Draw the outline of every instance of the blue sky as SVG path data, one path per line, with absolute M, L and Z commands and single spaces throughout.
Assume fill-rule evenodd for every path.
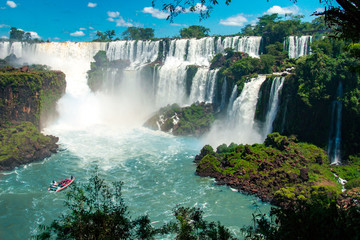
M 166 20 L 167 12 L 161 12 L 162 0 L 155 0 L 156 6 L 152 7 L 151 0 L 10 0 L 0 0 L 0 38 L 9 36 L 10 27 L 16 27 L 44 40 L 57 41 L 90 41 L 95 38 L 96 31 L 115 30 L 116 36 L 121 38 L 121 33 L 131 26 L 155 29 L 155 37 L 171 37 L 179 35 L 180 29 L 192 25 L 202 25 L 210 29 L 210 35 L 216 34 L 223 35 L 239 33 L 246 24 L 255 23 L 257 18 L 267 13 L 277 13 L 281 14 L 288 13 L 305 15 L 304 21 L 310 21 L 314 18 L 309 16 L 316 10 L 323 9 L 324 5 L 317 0 L 299 0 L 296 4 L 289 0 L 233 0 L 229 7 L 224 4 L 225 0 L 219 0 L 219 5 L 215 6 L 210 17 L 199 22 L 199 13 L 185 13 L 176 17 L 173 23 Z M 171 0 L 163 0 L 169 2 Z

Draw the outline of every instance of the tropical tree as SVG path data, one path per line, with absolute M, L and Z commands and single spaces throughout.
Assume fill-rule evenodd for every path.
M 100 31 L 97 31 L 96 36 L 98 37 L 92 41 L 112 41 L 112 40 L 115 35 L 115 30 L 108 30 L 104 32 L 104 33 Z
M 235 240 L 234 236 L 230 232 L 227 228 L 223 226 L 219 223 L 212 222 L 208 222 L 203 219 L 203 213 L 200 209 L 196 208 L 179 207 L 173 210 L 176 222 L 171 222 L 167 224 L 163 228 L 163 232 L 175 233 L 176 235 L 174 239 L 179 240 L 193 240 L 197 239 L 212 240 Z
M 21 41 L 23 40 L 25 33 L 23 30 L 19 29 L 18 29 L 15 27 L 11 27 L 10 32 L 10 40 Z
M 333 28 L 336 32 L 336 36 L 341 38 L 350 39 L 354 41 L 360 41 L 360 31 L 357 30 L 360 29 L 360 5 L 358 0 L 336 0 L 336 4 L 332 4 L 332 0 L 318 0 L 322 3 L 326 3 L 328 8 L 323 12 L 318 12 L 314 15 L 323 15 L 329 27 Z M 170 13 L 167 19 L 171 21 L 178 15 L 189 11 L 196 12 L 200 13 L 200 20 L 209 17 L 212 10 L 221 1 L 215 0 L 208 0 L 192 1 L 184 0 L 172 1 L 166 0 L 162 2 L 163 6 L 163 10 Z M 231 4 L 231 0 L 222 0 L 227 5 Z M 153 7 L 157 0 L 152 0 Z M 297 0 L 293 0 L 293 2 L 297 2 Z
M 211 31 L 209 29 L 204 27 L 205 26 L 193 25 L 187 28 L 184 28 L 180 30 L 180 34 L 181 38 L 202 38 L 210 35 L 207 34 Z
M 153 38 L 154 38 L 154 29 L 150 28 L 142 28 L 132 27 L 128 27 L 122 34 L 124 40 L 149 40 Z
M 110 41 L 112 40 L 112 39 L 115 35 L 115 30 L 109 30 L 105 31 L 105 34 Z

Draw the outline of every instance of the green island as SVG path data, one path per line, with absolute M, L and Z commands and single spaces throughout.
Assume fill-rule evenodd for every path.
M 172 133 L 173 135 L 184 136 L 196 136 L 198 137 L 209 131 L 211 126 L 215 119 L 213 109 L 211 104 L 200 103 L 196 104 L 192 104 L 191 106 L 181 108 L 179 105 L 175 104 L 162 108 L 149 119 L 143 125 L 152 129 L 159 130 Z

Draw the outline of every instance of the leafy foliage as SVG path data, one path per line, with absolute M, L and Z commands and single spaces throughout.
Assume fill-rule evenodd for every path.
M 114 36 L 116 35 L 115 32 L 115 30 L 106 30 L 104 33 L 100 31 L 97 31 L 96 34 L 97 38 L 92 41 L 95 41 L 104 42 L 108 41 L 112 41 Z
M 192 25 L 187 28 L 183 28 L 180 30 L 180 34 L 181 38 L 202 38 L 210 35 L 208 35 L 208 34 L 210 30 L 209 29 L 202 26 L 196 25 Z
M 154 29 L 150 28 L 142 28 L 132 27 L 128 27 L 122 34 L 124 40 L 150 40 L 154 38 Z
M 358 30 L 360 27 L 360 19 L 359 15 L 360 11 L 360 7 L 357 0 L 337 0 L 337 6 L 333 6 L 330 1 L 327 1 L 329 7 L 323 12 L 315 14 L 324 16 L 326 21 L 327 25 L 333 29 L 334 36 L 339 38 L 348 39 L 355 41 L 360 41 L 360 35 Z
M 308 202 L 304 201 L 299 201 L 295 204 L 290 206 L 279 208 L 272 208 L 269 218 L 263 214 L 257 214 L 253 215 L 254 221 L 254 225 L 242 229 L 245 234 L 245 239 L 251 239 L 255 240 L 260 239 L 272 240 L 293 239 L 342 239 L 359 239 L 360 224 L 358 224 L 360 220 L 360 208 L 359 204 L 355 202 L 349 203 L 342 202 L 337 199 L 322 195 L 327 201 L 327 203 L 315 201 Z
M 176 237 L 173 239 L 180 240 L 200 239 L 219 240 L 228 240 L 235 239 L 227 228 L 226 228 L 219 223 L 211 222 L 209 223 L 203 219 L 203 213 L 200 209 L 194 208 L 179 207 L 174 209 L 174 215 L 176 219 L 176 222 L 171 222 L 165 225 L 163 228 L 166 232 L 176 233 Z

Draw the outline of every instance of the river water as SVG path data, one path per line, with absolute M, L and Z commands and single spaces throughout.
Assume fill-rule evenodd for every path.
M 76 177 L 76 182 L 86 182 L 98 165 L 100 175 L 108 181 L 124 181 L 123 193 L 125 201 L 129 207 L 130 215 L 134 217 L 147 213 L 154 224 L 161 224 L 174 219 L 172 215 L 172 209 L 178 205 L 191 207 L 195 206 L 203 209 L 207 220 L 218 221 L 227 226 L 235 233 L 239 235 L 240 228 L 251 223 L 251 215 L 256 209 L 254 202 L 261 207 L 262 211 L 267 212 L 270 205 L 261 203 L 258 199 L 238 193 L 225 186 L 217 186 L 212 179 L 195 176 L 194 156 L 199 153 L 203 143 L 194 138 L 176 137 L 143 128 L 138 128 L 125 130 L 120 128 L 104 126 L 94 126 L 77 129 L 67 129 L 59 126 L 52 128 L 52 133 L 60 137 L 61 150 L 49 158 L 43 161 L 23 166 L 9 172 L 0 173 L 0 202 L 1 206 L 0 215 L 0 239 L 27 239 L 36 232 L 37 224 L 48 224 L 67 209 L 64 204 L 66 190 L 56 193 L 46 191 L 51 180 L 61 180 L 72 175 Z
M 140 91 L 139 83 L 131 80 L 134 72 L 127 72 L 127 79 L 111 93 L 92 93 L 86 83 L 86 72 L 90 67 L 90 62 L 97 51 L 106 48 L 99 43 L 49 43 L 32 46 L 23 46 L 19 44 L 12 46 L 14 52 L 19 52 L 27 62 L 46 64 L 55 69 L 65 72 L 67 84 L 66 94 L 58 103 L 59 118 L 44 129 L 44 133 L 59 136 L 60 151 L 45 160 L 19 167 L 12 171 L 0 173 L 0 240 L 29 239 L 37 230 L 38 224 L 49 224 L 67 209 L 64 204 L 66 190 L 56 193 L 47 191 L 51 179 L 59 181 L 73 174 L 77 183 L 86 182 L 98 166 L 100 175 L 107 181 L 124 181 L 123 196 L 133 218 L 147 213 L 153 223 L 157 226 L 174 219 L 172 211 L 177 205 L 201 208 L 204 212 L 206 221 L 219 221 L 240 237 L 240 229 L 245 225 L 251 224 L 252 214 L 259 206 L 262 212 L 269 212 L 270 205 L 262 203 L 255 197 L 243 195 L 225 186 L 217 186 L 212 179 L 195 176 L 196 165 L 192 162 L 195 156 L 208 141 L 189 137 L 175 137 L 169 134 L 147 129 L 141 126 L 155 109 L 146 98 L 146 91 Z

